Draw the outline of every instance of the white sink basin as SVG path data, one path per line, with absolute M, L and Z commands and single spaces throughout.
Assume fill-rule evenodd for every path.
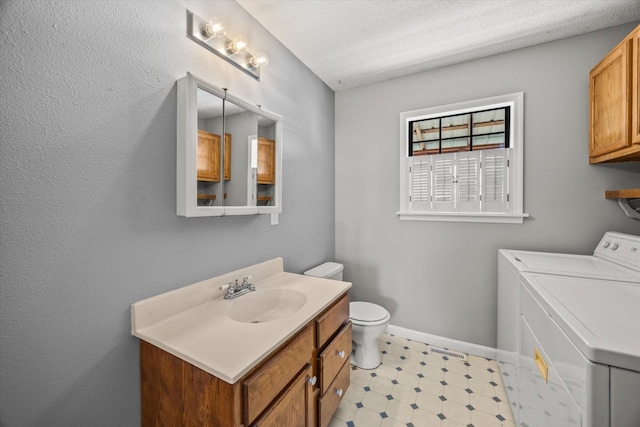
M 247 323 L 262 323 L 269 322 L 281 319 L 297 311 L 305 305 L 307 301 L 307 296 L 298 290 L 277 288 L 275 289 L 257 290 L 241 296 L 231 302 L 228 309 L 228 317 L 236 321 Z

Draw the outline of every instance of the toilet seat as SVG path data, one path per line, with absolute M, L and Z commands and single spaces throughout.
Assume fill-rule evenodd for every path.
M 354 325 L 365 325 L 373 326 L 383 324 L 389 321 L 390 315 L 388 311 L 382 307 L 376 304 L 367 302 L 350 302 L 350 319 Z

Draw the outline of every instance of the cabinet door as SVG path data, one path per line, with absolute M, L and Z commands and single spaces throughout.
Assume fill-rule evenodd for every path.
M 275 184 L 275 142 L 276 141 L 260 137 L 258 140 L 258 167 L 257 180 L 258 184 Z
M 289 387 L 269 409 L 266 413 L 255 422 L 251 427 L 283 427 L 287 426 L 296 427 L 300 427 L 307 426 L 308 421 L 307 410 L 309 406 L 309 402 L 312 397 L 311 388 L 308 379 L 311 374 L 311 365 L 309 364 L 305 370 L 301 371 Z
M 632 45 L 633 45 L 631 58 L 632 64 L 632 115 L 631 119 L 632 127 L 631 139 L 633 145 L 640 145 L 640 26 L 633 31 L 632 36 Z
M 213 134 L 202 130 L 198 130 L 197 170 L 197 181 L 219 182 L 220 178 L 220 143 L 221 139 L 219 135 Z
M 598 156 L 625 148 L 630 145 L 629 127 L 630 91 L 630 68 L 629 58 L 631 46 L 631 39 L 626 39 L 608 54 L 590 73 L 590 157 Z
M 313 328 L 308 326 L 289 343 L 280 350 L 243 383 L 243 388 L 245 403 L 245 416 L 246 424 L 250 424 L 259 415 L 270 406 L 273 400 L 311 359 L 313 346 Z

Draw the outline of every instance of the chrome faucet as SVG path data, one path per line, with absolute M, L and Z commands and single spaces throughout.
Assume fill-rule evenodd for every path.
M 235 282 L 230 282 L 226 285 L 221 286 L 220 289 L 221 290 L 227 289 L 227 293 L 225 294 L 224 299 L 233 299 L 245 294 L 249 292 L 255 291 L 255 286 L 248 281 L 253 277 L 252 275 L 244 277 L 241 284 L 238 284 L 238 279 L 235 280 Z

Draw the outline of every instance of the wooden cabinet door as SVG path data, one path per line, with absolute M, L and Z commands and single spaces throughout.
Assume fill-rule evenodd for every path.
M 275 140 L 272 140 L 264 138 L 258 138 L 258 160 L 257 183 L 260 184 L 275 184 Z
M 311 386 L 308 381 L 311 371 L 310 363 L 305 370 L 302 370 L 289 387 L 267 411 L 267 412 L 254 423 L 251 427 L 283 427 L 287 426 L 296 427 L 306 427 L 308 423 L 308 416 L 307 411 L 309 407 L 309 401 L 312 397 Z
M 604 58 L 590 73 L 590 157 L 598 156 L 625 148 L 630 145 L 629 127 L 630 93 L 630 68 L 629 58 L 631 46 L 631 39 L 625 39 Z
M 243 389 L 245 404 L 245 416 L 246 424 L 249 424 L 269 406 L 273 400 L 311 359 L 314 339 L 312 326 L 308 326 L 289 343 L 280 350 L 244 382 Z
M 631 57 L 632 65 L 632 80 L 631 84 L 632 88 L 632 101 L 631 124 L 632 122 L 631 139 L 633 145 L 640 145 L 640 26 L 633 31 L 632 36 L 632 44 L 633 44 Z
M 219 182 L 220 178 L 220 145 L 221 139 L 219 135 L 213 134 L 202 130 L 198 130 L 197 170 L 197 181 Z

